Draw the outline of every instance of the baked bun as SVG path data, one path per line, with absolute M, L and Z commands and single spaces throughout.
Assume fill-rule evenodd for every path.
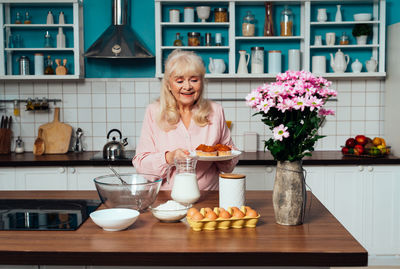
M 218 144 L 214 147 L 216 147 L 218 154 L 218 156 L 227 156 L 231 155 L 231 148 L 229 146 L 220 144 Z

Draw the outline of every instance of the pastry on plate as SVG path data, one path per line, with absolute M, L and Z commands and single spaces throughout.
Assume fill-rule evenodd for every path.
M 231 148 L 229 146 L 220 144 L 218 144 L 214 147 L 216 147 L 218 154 L 218 156 L 230 156 L 231 154 Z
M 215 147 L 213 146 L 209 146 L 202 144 L 196 148 L 196 154 L 199 156 L 206 156 L 208 157 L 213 156 L 217 156 L 217 151 Z

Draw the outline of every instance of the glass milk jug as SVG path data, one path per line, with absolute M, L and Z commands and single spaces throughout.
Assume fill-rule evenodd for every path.
M 195 203 L 200 197 L 200 192 L 197 181 L 196 172 L 196 166 L 197 160 L 192 158 L 188 158 L 184 159 L 176 159 L 174 165 L 169 168 L 176 167 L 176 173 L 174 177 L 174 180 L 171 194 L 171 198 L 177 202 L 184 204 L 188 204 Z

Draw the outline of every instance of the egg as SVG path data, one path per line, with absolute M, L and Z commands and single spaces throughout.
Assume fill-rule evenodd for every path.
M 232 210 L 234 211 L 233 212 L 232 217 L 237 218 L 242 218 L 246 215 L 244 213 L 237 208 Z
M 219 216 L 219 217 L 223 219 L 227 219 L 231 218 L 231 214 L 229 214 L 229 212 L 225 210 L 221 210 Z
M 193 220 L 200 220 L 204 219 L 204 217 L 200 212 L 196 212 L 192 217 Z
M 205 213 L 209 213 L 207 212 L 213 211 L 211 208 L 207 207 L 204 209 Z
M 214 211 L 210 211 L 206 213 L 205 218 L 212 220 L 218 219 L 216 218 L 218 217 Z
M 257 217 L 258 215 L 258 214 L 255 210 L 251 209 L 246 212 L 246 216 L 251 217 Z
M 187 216 L 191 218 L 197 213 L 199 213 L 198 209 L 197 209 L 193 207 L 189 209 L 187 213 Z

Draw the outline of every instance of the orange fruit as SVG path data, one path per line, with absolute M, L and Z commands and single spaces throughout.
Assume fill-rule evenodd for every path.
M 382 142 L 381 143 L 381 138 L 379 137 L 375 137 L 372 141 L 372 143 L 376 146 L 380 145 Z

